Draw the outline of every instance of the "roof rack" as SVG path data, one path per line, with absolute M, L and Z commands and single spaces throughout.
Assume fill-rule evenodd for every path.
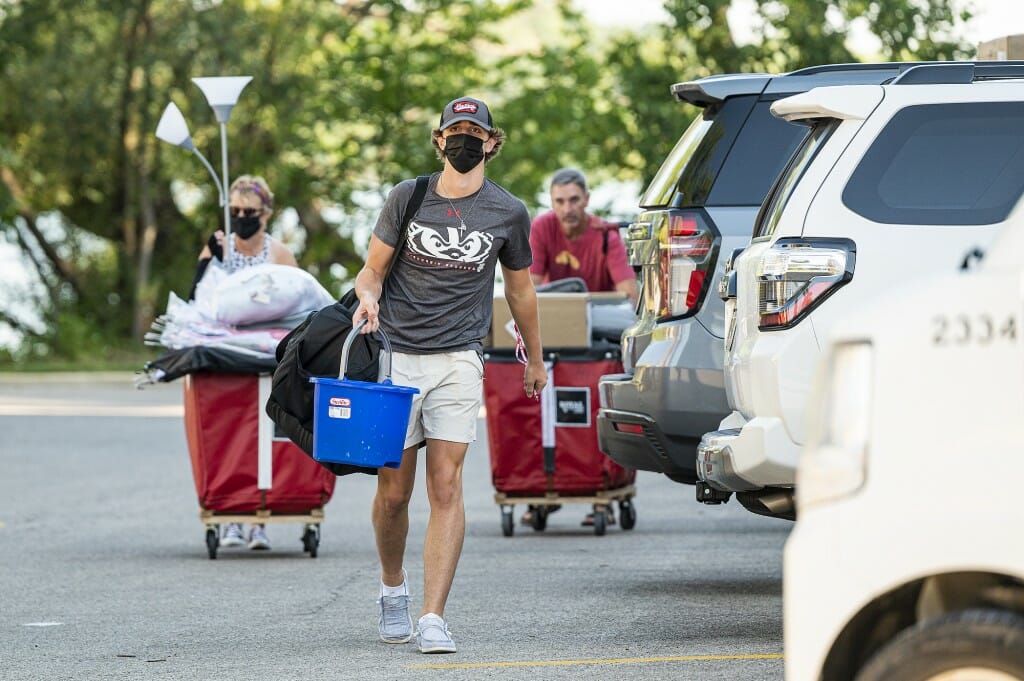
M 798 69 L 782 75 L 789 76 L 799 76 L 814 75 L 824 73 L 831 73 L 839 71 L 882 70 L 893 70 L 897 71 L 906 69 L 914 65 L 913 63 L 901 62 L 878 62 L 874 63 L 866 62 L 864 63 L 857 62 L 853 63 L 845 63 L 821 65 Z
M 914 65 L 892 80 L 892 84 L 908 85 L 913 84 L 969 84 L 976 81 L 1018 78 L 1024 78 L 1024 61 L 991 61 L 987 62 L 951 62 Z

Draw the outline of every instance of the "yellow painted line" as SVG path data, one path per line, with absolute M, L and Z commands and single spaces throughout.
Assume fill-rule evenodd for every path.
M 593 665 L 637 664 L 671 662 L 716 661 L 749 660 L 762 660 L 783 659 L 783 654 L 744 654 L 740 655 L 702 655 L 623 658 L 572 660 L 551 660 L 529 661 L 462 663 L 438 664 L 421 664 L 409 665 L 406 669 L 477 669 L 496 668 L 542 667 Z

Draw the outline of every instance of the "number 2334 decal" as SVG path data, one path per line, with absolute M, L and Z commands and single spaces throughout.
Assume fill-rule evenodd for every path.
M 940 315 L 932 318 L 932 341 L 934 345 L 944 346 L 951 345 L 966 345 L 970 344 L 985 345 L 1001 341 L 1016 341 L 1018 332 L 1018 319 L 1014 316 L 996 318 L 987 314 Z

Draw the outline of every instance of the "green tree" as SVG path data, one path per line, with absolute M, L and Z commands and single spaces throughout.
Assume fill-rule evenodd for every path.
M 192 124 L 194 143 L 217 164 L 220 136 L 211 111 L 189 78 L 205 75 L 255 75 L 229 121 L 231 173 L 258 172 L 269 178 L 281 205 L 295 208 L 307 233 L 303 263 L 330 284 L 329 264 L 353 267 L 359 260 L 351 239 L 339 238 L 339 225 L 328 223 L 324 208 L 336 204 L 351 208 L 356 191 L 380 187 L 435 166 L 427 135 L 441 101 L 487 86 L 495 75 L 480 64 L 479 47 L 500 41 L 491 28 L 526 3 L 454 3 L 441 0 L 421 0 L 413 13 L 400 0 L 333 3 L 177 0 L 85 0 L 72 6 L 59 0 L 0 4 L 0 42 L 5 95 L 0 102 L 0 229 L 29 255 L 47 289 L 41 307 L 47 327 L 42 338 L 53 352 L 65 355 L 127 339 L 139 340 L 170 289 L 184 292 L 191 278 L 196 254 L 221 215 L 206 170 L 185 152 L 159 143 L 152 134 L 165 103 L 175 101 Z M 176 181 L 201 193 L 198 205 L 183 208 L 171 188 Z M 2 310 L 9 324 L 20 325 L 9 308 Z
M 626 34 L 616 40 L 610 51 L 618 58 L 608 60 L 639 133 L 623 141 L 633 146 L 643 160 L 644 182 L 653 177 L 661 162 L 697 111 L 674 102 L 669 93 L 670 84 L 720 73 L 751 72 L 779 73 L 814 65 L 858 61 L 844 42 L 855 26 L 862 23 L 880 42 L 878 58 L 883 61 L 960 59 L 973 56 L 974 48 L 955 37 L 955 19 L 965 20 L 971 16 L 963 0 L 756 0 L 754 15 L 749 19 L 759 34 L 753 44 L 737 44 L 729 29 L 727 14 L 732 0 L 666 0 L 665 7 L 671 20 L 650 34 L 638 35 Z

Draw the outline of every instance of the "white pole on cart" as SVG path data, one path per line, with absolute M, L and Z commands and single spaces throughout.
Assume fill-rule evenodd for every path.
M 232 110 L 245 86 L 253 79 L 249 75 L 240 77 L 198 77 L 192 79 L 204 94 L 220 125 L 222 160 L 222 184 L 225 195 L 230 186 L 228 179 L 228 150 L 226 128 Z M 232 272 L 232 263 L 233 241 L 231 233 L 228 196 L 222 201 L 224 222 L 226 267 L 228 272 Z
M 544 465 L 546 473 L 554 473 L 554 467 L 556 404 L 553 374 L 554 362 L 546 361 L 545 366 L 547 373 L 547 383 L 541 392 L 542 447 L 544 454 Z
M 259 490 L 269 490 L 272 486 L 272 450 L 274 423 L 266 413 L 265 407 L 270 395 L 272 383 L 272 378 L 268 375 L 260 375 L 258 381 L 258 398 L 257 402 L 258 416 L 258 463 L 257 486 Z

